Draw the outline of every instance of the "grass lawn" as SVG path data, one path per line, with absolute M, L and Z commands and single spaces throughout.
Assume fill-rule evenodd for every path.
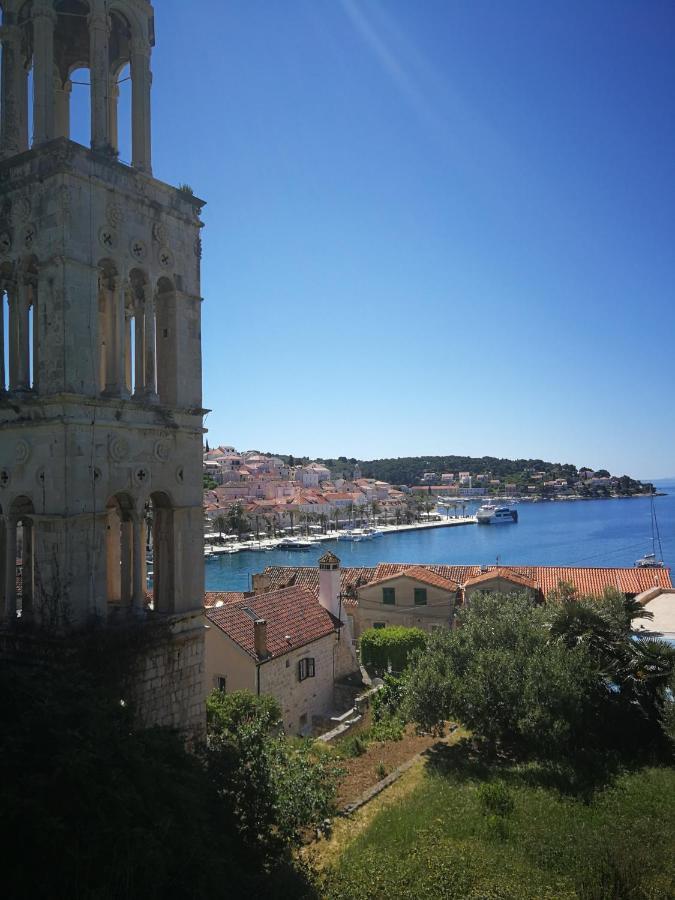
M 326 856 L 320 895 L 331 900 L 453 898 L 507 899 L 578 898 L 582 900 L 671 900 L 675 895 L 675 768 L 649 768 L 618 776 L 611 784 L 590 794 L 571 793 L 565 774 L 533 765 L 488 767 L 471 762 L 468 741 L 445 749 L 421 771 L 413 772 L 407 788 L 400 786 L 398 796 L 382 803 L 375 814 L 366 807 L 349 827 L 338 830 Z M 502 782 L 514 808 L 498 812 L 486 805 L 484 784 Z

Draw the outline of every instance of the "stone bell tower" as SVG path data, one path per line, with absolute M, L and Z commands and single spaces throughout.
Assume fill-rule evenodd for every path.
M 176 189 L 151 177 L 151 53 L 154 42 L 154 8 L 144 0 L 2 0 L 2 78 L 0 146 L 0 592 L 4 631 L 43 627 L 65 635 L 92 623 L 143 623 L 161 618 L 171 626 L 171 646 L 147 666 L 148 690 L 138 686 L 148 720 L 185 727 L 197 724 L 202 712 L 203 633 L 199 625 L 203 602 L 202 448 L 200 238 L 202 203 L 187 189 Z M 70 140 L 71 73 L 89 69 L 91 89 L 91 145 L 87 148 Z M 132 84 L 132 165 L 118 161 L 118 80 L 129 64 Z M 152 587 L 147 587 L 148 559 L 153 565 Z M 32 122 L 29 124 L 29 84 L 32 79 Z

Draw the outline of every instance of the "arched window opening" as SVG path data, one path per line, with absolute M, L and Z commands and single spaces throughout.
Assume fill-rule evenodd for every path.
M 175 554 L 174 511 L 169 497 L 161 492 L 154 492 L 150 497 L 147 512 L 148 524 L 151 534 L 152 557 L 153 563 L 152 604 L 154 611 L 162 613 L 171 613 L 175 611 Z
M 127 383 L 131 385 L 130 391 L 136 399 L 152 399 L 152 391 L 148 391 L 148 387 L 154 385 L 154 379 L 148 380 L 147 370 L 154 358 L 154 346 L 148 346 L 147 338 L 152 335 L 152 329 L 148 330 L 146 326 L 146 307 L 149 288 L 147 277 L 141 270 L 133 269 L 129 277 L 129 293 L 127 301 L 127 313 L 130 325 L 128 332 L 128 344 L 129 352 L 127 356 L 126 367 L 131 376 Z
M 135 311 L 133 306 L 127 305 L 125 309 L 125 383 L 126 391 L 129 396 L 134 396 L 136 392 L 136 367 L 135 363 L 136 343 L 136 318 Z
M 109 67 L 111 87 L 108 102 L 108 126 L 111 145 L 118 154 L 120 160 L 130 164 L 132 156 L 131 135 L 131 95 L 132 91 L 130 65 L 132 31 L 129 21 L 117 10 L 112 10 L 110 14 L 109 57 Z
M 113 80 L 113 89 L 116 89 L 117 108 L 116 147 L 120 161 L 130 165 L 132 161 L 132 86 L 130 65 L 126 63 Z
M 128 494 L 118 494 L 110 498 L 106 506 L 106 594 L 109 608 L 143 610 L 145 605 L 145 583 L 146 577 L 145 548 L 145 526 L 142 518 L 137 513 L 133 499 Z
M 91 93 L 90 72 L 89 68 L 77 68 L 72 71 L 66 85 L 70 85 L 69 138 L 74 141 L 89 148 L 91 140 Z M 64 97 L 68 95 L 64 90 Z
M 90 147 L 92 114 L 91 110 L 90 43 L 89 23 L 90 7 L 84 0 L 59 0 L 55 5 L 57 16 L 54 34 L 54 136 L 69 139 Z

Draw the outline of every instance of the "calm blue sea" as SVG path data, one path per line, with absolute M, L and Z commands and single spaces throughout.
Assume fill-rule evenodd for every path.
M 263 570 L 266 565 L 316 565 L 319 556 L 329 548 L 337 554 L 345 566 L 371 566 L 381 562 L 468 564 L 506 564 L 605 566 L 631 566 L 640 557 L 653 550 L 649 498 L 634 498 L 624 500 L 524 503 L 518 505 L 519 521 L 516 525 L 486 526 L 474 525 L 397 533 L 358 543 L 344 542 L 322 542 L 317 549 L 307 552 L 244 552 L 205 560 L 207 591 L 248 589 L 251 574 Z M 657 497 L 654 502 L 665 563 L 671 567 L 675 562 L 675 481 L 657 483 L 658 490 L 667 492 L 667 496 Z

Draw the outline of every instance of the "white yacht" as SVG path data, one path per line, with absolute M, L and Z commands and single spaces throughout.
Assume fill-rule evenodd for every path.
M 478 524 L 505 524 L 518 522 L 518 511 L 506 506 L 497 506 L 493 504 L 484 504 L 477 510 L 476 517 Z
M 664 562 L 658 559 L 655 553 L 648 553 L 635 562 L 635 566 L 641 568 L 665 568 Z

